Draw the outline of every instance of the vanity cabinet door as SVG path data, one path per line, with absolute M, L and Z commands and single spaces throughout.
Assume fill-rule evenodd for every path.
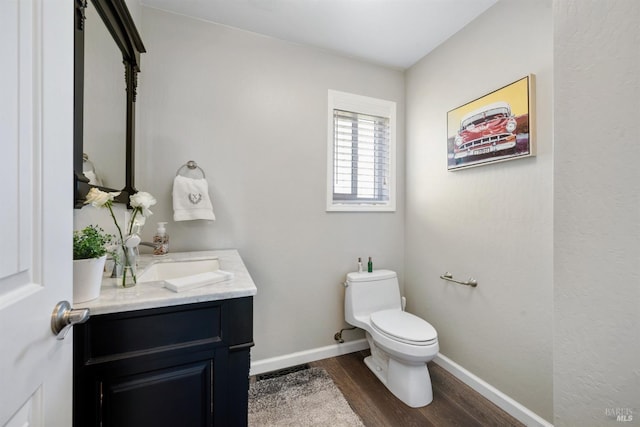
M 102 406 L 103 410 L 102 425 L 117 427 L 164 426 L 199 427 L 212 425 L 212 402 L 211 395 L 213 380 L 213 360 L 204 360 L 192 364 L 170 367 L 155 371 L 123 377 L 106 379 L 103 384 Z

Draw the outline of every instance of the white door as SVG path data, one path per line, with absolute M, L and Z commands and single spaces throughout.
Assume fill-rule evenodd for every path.
M 57 341 L 50 328 L 51 313 L 59 300 L 72 300 L 72 266 L 73 192 L 72 188 L 73 122 L 73 0 L 0 0 L 0 426 L 32 426 L 67 427 L 71 425 L 72 357 L 72 335 Z

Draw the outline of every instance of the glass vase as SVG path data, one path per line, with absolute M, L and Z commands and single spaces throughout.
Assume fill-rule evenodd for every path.
M 137 255 L 135 247 L 128 247 L 124 245 L 118 246 L 118 252 L 116 262 L 116 269 L 115 273 L 117 286 L 123 288 L 127 288 L 135 286 L 137 283 Z

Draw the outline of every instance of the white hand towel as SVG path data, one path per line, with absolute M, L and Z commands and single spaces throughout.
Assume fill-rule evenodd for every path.
M 205 178 L 198 179 L 190 178 L 179 175 L 174 178 L 173 193 L 174 221 L 181 221 L 202 219 L 207 220 L 215 220 L 215 215 L 213 211 L 212 204 L 208 192 L 208 184 Z
M 217 270 L 178 278 L 165 280 L 165 288 L 169 289 L 175 292 L 179 292 L 188 290 L 203 286 L 212 284 L 232 279 L 234 277 L 234 273 L 221 270 Z

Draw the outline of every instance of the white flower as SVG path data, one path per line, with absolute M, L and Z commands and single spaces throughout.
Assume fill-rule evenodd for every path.
M 107 205 L 108 203 L 113 201 L 115 197 L 121 193 L 119 192 L 105 192 L 98 189 L 94 187 L 92 187 L 86 197 L 85 204 L 90 204 L 95 207 L 99 208 Z
M 149 209 L 151 205 L 152 206 L 156 204 L 156 200 L 150 193 L 141 191 L 130 196 L 130 203 L 133 208 L 139 210 L 145 218 L 153 214 Z
M 129 225 L 129 234 L 132 234 L 136 228 L 142 227 L 145 223 L 147 218 L 153 214 L 148 207 L 155 205 L 157 201 L 150 193 L 141 191 L 130 196 L 130 204 L 133 208 L 132 216 Z M 139 212 L 142 215 L 138 215 Z

